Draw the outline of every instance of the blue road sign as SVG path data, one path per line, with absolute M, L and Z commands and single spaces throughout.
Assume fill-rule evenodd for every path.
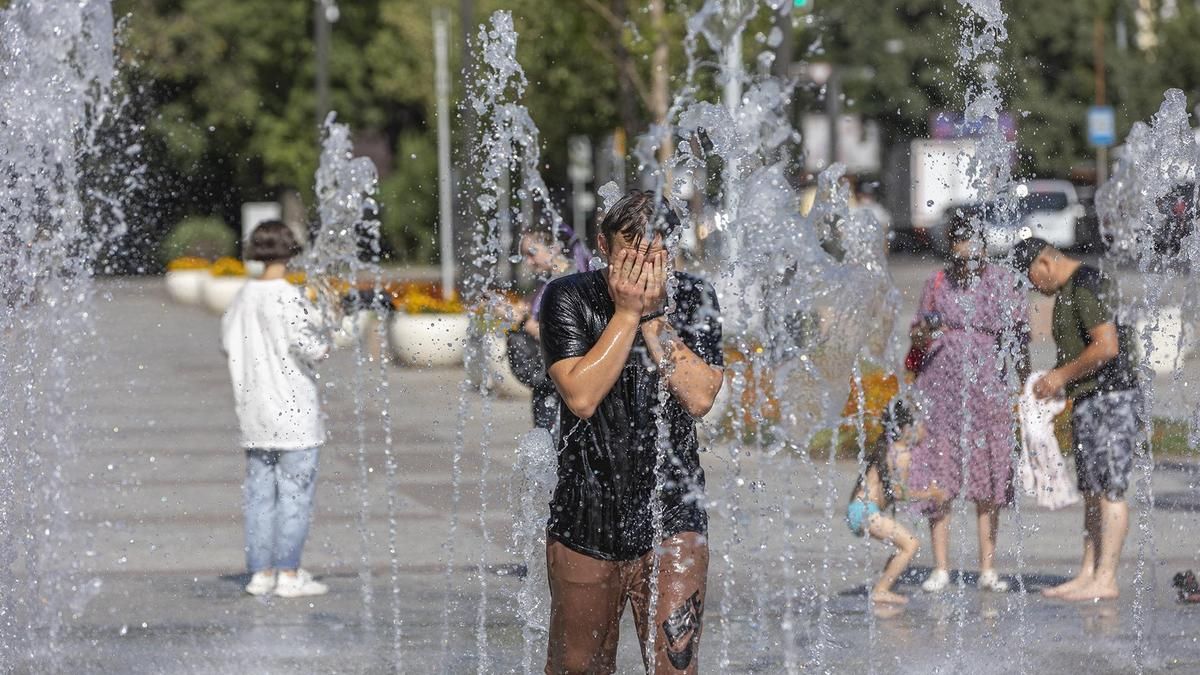
M 1089 144 L 1093 146 L 1106 147 L 1113 145 L 1116 141 L 1115 114 L 1113 107 L 1109 106 L 1093 106 L 1088 109 L 1087 118 L 1087 132 Z

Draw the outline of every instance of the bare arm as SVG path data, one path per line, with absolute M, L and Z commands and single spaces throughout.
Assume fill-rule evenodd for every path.
M 539 321 L 531 316 L 524 321 L 523 330 L 535 339 L 540 339 L 541 329 L 541 325 Z
M 549 367 L 548 373 L 567 407 L 580 419 L 589 419 L 616 382 L 627 361 L 636 336 L 641 314 L 646 283 L 652 274 L 641 255 L 628 254 L 626 249 L 617 255 L 608 273 L 608 285 L 616 310 L 599 339 L 584 356 L 559 360 Z
M 723 382 L 723 369 L 708 364 L 687 346 L 675 333 L 665 318 L 660 317 L 646 323 L 642 330 L 647 348 L 656 363 L 662 363 L 665 356 L 669 363 L 668 388 L 688 413 L 694 417 L 703 416 L 710 410 Z
M 1056 395 L 1067 385 L 1090 375 L 1118 356 L 1120 348 L 1117 329 L 1115 322 L 1107 322 L 1096 326 L 1089 331 L 1091 342 L 1077 358 L 1049 372 L 1034 384 L 1034 394 L 1040 398 L 1048 398 Z
M 589 419 L 616 382 L 627 361 L 638 328 L 639 314 L 618 311 L 609 322 L 597 343 L 583 357 L 569 358 L 558 361 L 549 367 L 548 373 L 567 407 L 580 419 Z

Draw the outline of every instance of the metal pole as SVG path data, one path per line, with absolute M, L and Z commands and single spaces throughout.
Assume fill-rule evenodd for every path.
M 725 73 L 727 78 L 724 87 L 724 102 L 731 115 L 735 115 L 740 105 L 742 94 L 741 72 L 742 68 L 742 35 L 740 31 L 733 35 L 729 43 L 725 48 Z
M 506 165 L 499 178 L 499 190 L 497 210 L 501 254 L 498 261 L 500 270 L 500 279 L 507 281 L 514 281 L 516 277 L 516 269 L 510 258 L 513 254 L 514 235 L 511 215 L 511 201 L 510 170 Z
M 841 71 L 837 65 L 832 65 L 829 78 L 826 84 L 826 109 L 829 125 L 829 166 L 839 161 L 839 126 L 841 111 Z
M 450 299 L 455 291 L 455 262 L 454 255 L 450 141 L 448 30 L 448 14 L 444 8 L 435 8 L 433 12 L 433 22 L 435 57 L 435 81 L 437 104 L 438 177 L 439 187 L 439 230 L 442 294 L 445 299 Z
M 733 36 L 725 48 L 724 55 L 726 80 L 724 84 L 724 102 L 731 116 L 736 119 L 739 111 L 742 97 L 742 34 L 739 30 Z M 724 191 L 723 200 L 727 218 L 732 218 L 732 211 L 736 208 L 735 197 L 732 193 L 733 189 L 734 179 L 738 169 L 735 158 L 729 158 L 722 170 Z
M 329 55 L 331 38 L 330 11 L 328 0 L 314 0 L 314 30 L 316 53 L 316 120 L 319 133 L 331 108 L 329 85 Z
M 453 167 L 451 182 L 453 216 L 460 224 L 452 234 L 454 260 L 457 269 L 477 271 L 479 265 L 473 239 L 475 224 L 479 215 L 479 206 L 475 202 L 478 186 L 472 184 L 477 180 L 476 161 L 471 152 L 471 140 L 480 128 L 472 105 L 457 105 L 453 122 L 460 131 L 461 138 L 456 149 L 452 145 Z M 477 32 L 481 27 L 476 20 L 474 0 L 458 0 L 458 37 L 449 48 L 457 47 L 457 67 L 453 74 L 451 91 L 458 95 L 470 90 L 470 84 L 476 77 L 475 56 L 471 47 Z M 453 6 L 452 0 L 444 0 L 440 3 L 448 9 Z M 466 276 L 474 272 L 458 272 Z M 520 176 L 514 176 L 513 180 L 520 181 Z
M 1097 106 L 1105 105 L 1106 97 L 1106 83 L 1104 55 L 1104 23 L 1098 15 L 1094 20 L 1093 43 L 1094 59 L 1095 95 Z M 1098 187 L 1107 180 L 1108 150 L 1107 146 L 1098 146 L 1097 150 L 1096 185 Z

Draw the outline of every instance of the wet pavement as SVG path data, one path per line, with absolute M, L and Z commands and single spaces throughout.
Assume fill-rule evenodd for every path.
M 332 438 L 321 457 L 317 513 L 303 564 L 332 586 L 329 596 L 305 600 L 258 599 L 243 595 L 240 501 L 243 458 L 235 446 L 233 407 L 213 314 L 168 302 L 159 279 L 102 282 L 108 298 L 96 312 L 99 356 L 76 388 L 79 453 L 64 465 L 63 506 L 69 513 L 69 554 L 78 568 L 56 578 L 72 600 L 60 631 L 35 635 L 21 649 L 27 670 L 47 672 L 235 673 L 515 672 L 536 671 L 545 641 L 523 634 L 515 603 L 523 562 L 510 550 L 514 439 L 528 427 L 528 400 L 487 400 L 460 392 L 461 370 L 413 370 L 371 363 L 362 388 L 355 387 L 354 355 L 342 351 L 323 366 Z M 886 546 L 853 538 L 841 520 L 855 465 L 816 463 L 803 456 L 769 457 L 749 447 L 736 457 L 719 444 L 703 457 L 710 489 L 712 558 L 702 654 L 702 672 L 1050 672 L 1070 668 L 1094 673 L 1200 671 L 1200 646 L 1193 635 L 1200 608 L 1176 604 L 1170 577 L 1180 569 L 1199 568 L 1200 470 L 1188 460 L 1141 466 L 1123 564 L 1121 600 L 1078 605 L 1044 599 L 1033 593 L 986 594 L 974 588 L 974 517 L 961 505 L 953 520 L 954 562 L 967 572 L 946 593 L 929 597 L 916 588 L 931 561 L 924 549 L 899 590 L 913 597 L 906 609 L 880 614 L 869 610 L 864 590 L 887 558 Z M 1071 573 L 1079 552 L 1080 508 L 1046 513 L 1025 500 L 1003 516 L 997 566 L 1019 586 L 1035 589 Z M 639 672 L 640 660 L 627 615 L 619 671 Z M 895 270 L 902 288 L 920 282 L 930 268 L 910 261 Z M 460 409 L 466 412 L 461 457 L 454 453 Z M 386 444 L 381 410 L 388 409 L 393 444 Z M 924 542 L 927 532 L 908 520 Z M 1159 507 L 1147 509 L 1152 491 Z

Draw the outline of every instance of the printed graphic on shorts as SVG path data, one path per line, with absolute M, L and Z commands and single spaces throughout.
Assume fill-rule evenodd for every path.
M 700 631 L 702 623 L 703 602 L 698 591 L 671 612 L 662 625 L 667 641 L 667 651 L 670 662 L 677 670 L 685 670 L 693 660 L 695 643 Z

